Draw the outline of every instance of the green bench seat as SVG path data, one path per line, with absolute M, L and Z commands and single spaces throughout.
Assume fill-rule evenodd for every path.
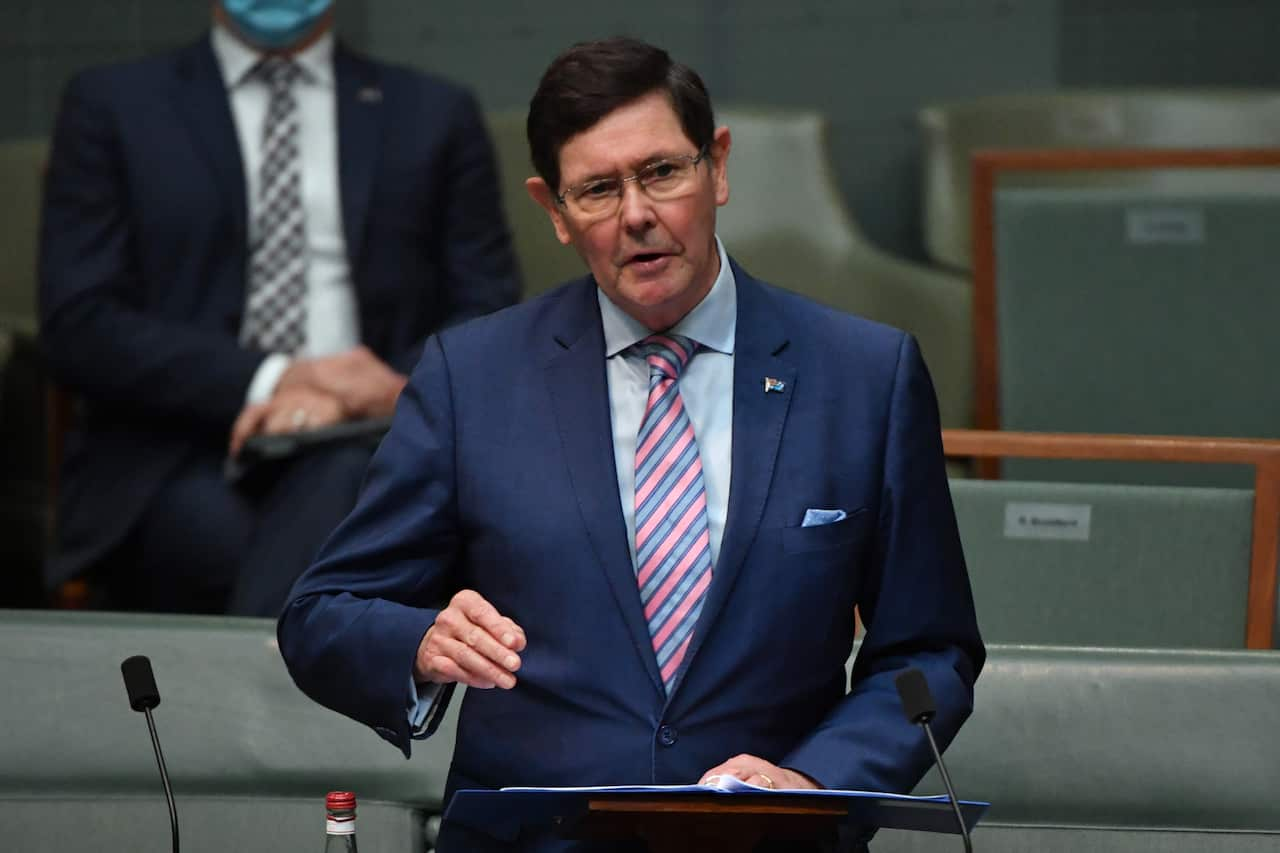
M 451 718 L 406 761 L 372 732 L 310 702 L 293 687 L 276 650 L 272 625 L 262 620 L 0 611 L 0 731 L 0 803 L 10 850 L 76 853 L 105 850 L 168 851 L 167 816 L 144 719 L 129 709 L 118 665 L 125 656 L 142 652 L 152 659 L 162 700 L 155 716 L 178 803 L 185 852 L 235 850 L 249 853 L 321 849 L 324 792 L 351 788 L 360 798 L 358 833 L 363 853 L 422 851 L 428 845 L 430 817 L 438 810 L 452 743 Z M 977 710 L 948 752 L 949 767 L 962 795 L 994 803 L 974 842 L 985 853 L 1021 851 L 1274 851 L 1280 844 L 1280 810 L 1273 805 L 1280 786 L 1280 747 L 1273 735 L 1280 684 L 1280 652 L 1093 649 L 993 644 L 976 693 Z M 956 837 L 885 831 L 874 840 L 874 853 L 954 850 Z M 936 778 L 925 778 L 921 791 L 942 790 Z

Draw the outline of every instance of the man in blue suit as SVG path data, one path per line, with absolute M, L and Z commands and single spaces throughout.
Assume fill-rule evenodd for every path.
M 222 476 L 225 459 L 254 434 L 288 432 L 389 415 L 428 333 L 515 302 L 519 284 L 502 215 L 491 145 L 471 95 L 438 78 L 370 61 L 334 42 L 332 0 L 216 0 L 211 35 L 172 54 L 82 73 L 69 86 L 59 115 L 47 181 L 41 252 L 42 339 L 56 378 L 80 399 L 59 482 L 58 549 L 46 572 L 50 586 L 87 573 L 100 579 L 117 607 L 221 612 L 257 615 L 278 615 L 290 586 L 352 504 L 371 450 L 349 445 L 313 452 L 230 487 Z
M 465 788 L 687 783 L 724 773 L 764 787 L 909 790 L 930 765 L 928 746 L 900 709 L 893 678 L 909 666 L 923 669 L 939 705 L 936 728 L 948 743 L 972 708 L 972 685 L 985 660 L 944 472 L 935 395 L 915 341 L 901 332 L 830 310 L 754 279 L 730 259 L 714 234 L 716 208 L 728 201 L 730 131 L 714 127 L 708 93 L 696 73 L 644 42 L 618 39 L 577 45 L 552 62 L 530 104 L 528 132 L 535 169 L 528 191 L 547 210 L 558 239 L 578 250 L 592 274 L 537 299 L 432 337 L 405 391 L 355 507 L 296 586 L 278 627 L 282 652 L 298 685 L 316 700 L 369 725 L 408 755 L 412 738 L 430 735 L 457 682 L 467 685 L 446 796 Z M 593 850 L 535 831 L 512 840 L 446 819 L 440 850 Z M 855 637 L 855 607 L 867 628 L 849 686 L 844 667 Z

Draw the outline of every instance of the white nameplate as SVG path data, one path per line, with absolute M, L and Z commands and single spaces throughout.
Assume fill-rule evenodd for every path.
M 1206 237 L 1205 215 L 1203 209 L 1190 207 L 1144 207 L 1127 209 L 1125 213 L 1126 239 L 1131 244 L 1141 245 L 1164 244 L 1204 244 Z
M 1032 503 L 1010 502 L 1005 505 L 1004 534 L 1006 538 L 1023 539 L 1043 539 L 1088 541 L 1090 537 L 1091 505 L 1084 504 Z

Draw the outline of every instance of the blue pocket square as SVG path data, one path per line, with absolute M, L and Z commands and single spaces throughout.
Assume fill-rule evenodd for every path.
M 839 509 L 819 509 L 811 508 L 806 510 L 801 527 L 811 527 L 832 524 L 844 520 L 847 516 L 846 511 Z

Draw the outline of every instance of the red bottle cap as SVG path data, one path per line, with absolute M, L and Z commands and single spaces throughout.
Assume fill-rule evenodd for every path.
M 336 791 L 327 793 L 326 800 L 326 809 L 332 811 L 351 810 L 355 810 L 356 806 L 356 798 L 353 792 L 347 792 Z

